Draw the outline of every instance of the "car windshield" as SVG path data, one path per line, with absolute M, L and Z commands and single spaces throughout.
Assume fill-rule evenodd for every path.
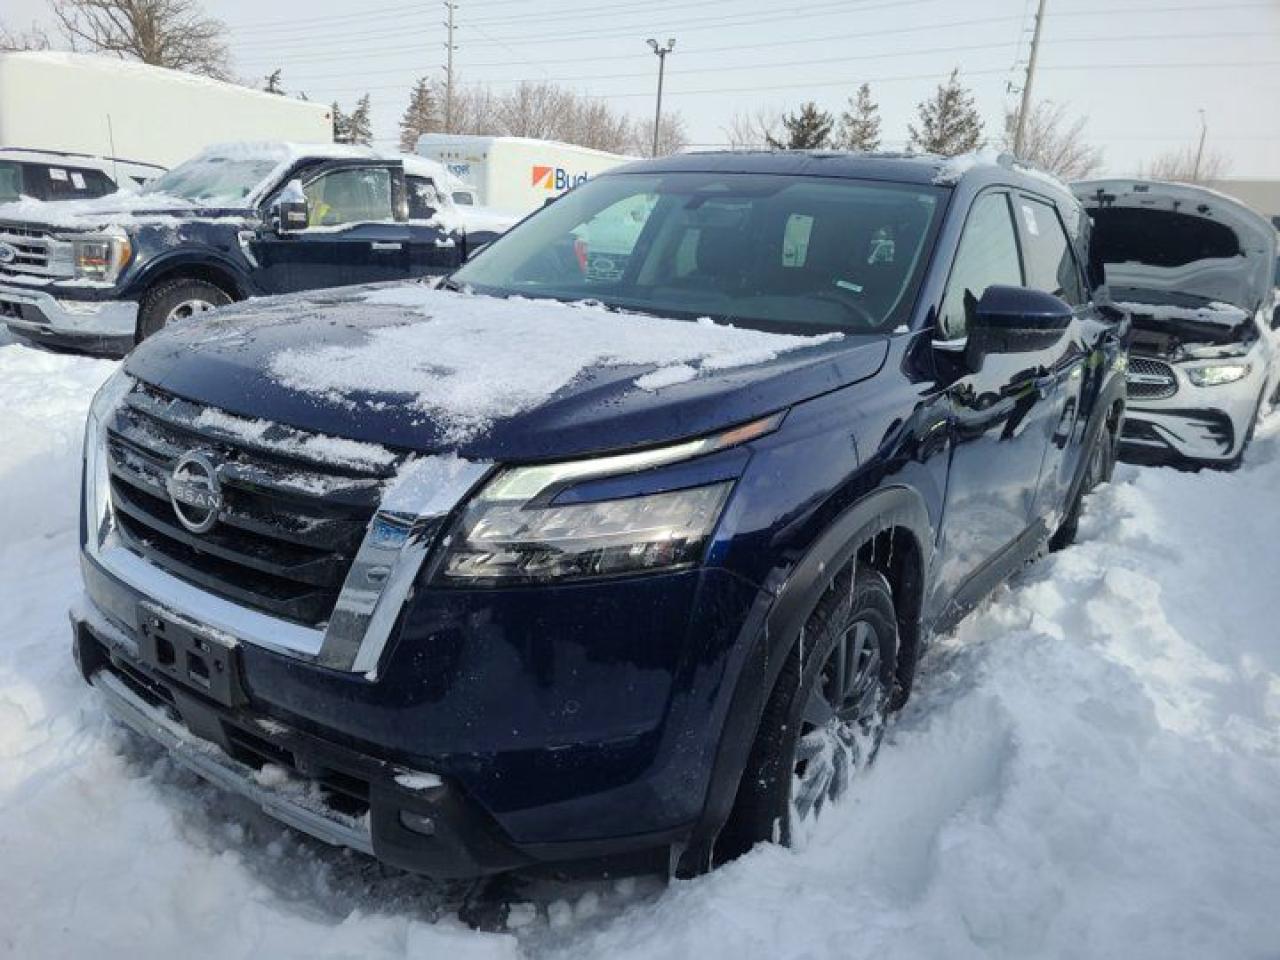
M 907 322 L 944 204 L 945 188 L 857 180 L 773 175 L 681 173 L 656 175 L 620 174 L 596 178 L 570 192 L 500 239 L 453 275 L 453 282 L 487 294 L 599 301 L 609 306 L 676 317 L 709 317 L 759 329 L 881 331 Z
M 278 165 L 280 157 L 261 154 L 234 157 L 211 155 L 202 155 L 184 163 L 146 184 L 142 189 L 142 194 L 174 196 L 199 203 L 235 205 L 248 197 Z

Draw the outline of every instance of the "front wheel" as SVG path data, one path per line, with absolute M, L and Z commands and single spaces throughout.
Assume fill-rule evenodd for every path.
M 891 585 L 880 572 L 860 566 L 837 577 L 816 606 L 784 666 L 764 712 L 729 823 L 722 835 L 721 852 L 733 857 L 763 839 L 790 844 L 798 830 L 844 794 L 856 772 L 872 760 L 879 747 L 894 688 L 899 639 Z
M 1049 542 L 1050 549 L 1055 551 L 1063 549 L 1075 541 L 1085 498 L 1099 485 L 1110 480 L 1114 471 L 1116 441 L 1110 426 L 1104 424 L 1088 455 L 1084 477 L 1061 524 Z
M 209 282 L 195 279 L 179 279 L 160 284 L 145 295 L 140 308 L 137 335 L 138 343 L 169 325 L 188 319 L 232 302 L 232 298 L 222 289 Z

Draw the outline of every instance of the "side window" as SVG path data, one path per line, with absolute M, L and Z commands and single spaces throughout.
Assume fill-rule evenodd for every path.
M 1079 306 L 1086 300 L 1078 265 L 1059 215 L 1052 205 L 1020 196 L 1015 202 L 1018 206 L 1025 239 L 1024 250 L 1028 286 L 1053 294 L 1073 306 Z
M 971 209 L 957 252 L 939 317 L 939 334 L 942 339 L 958 339 L 966 336 L 974 308 L 986 289 L 993 285 L 1021 286 L 1023 281 L 1015 232 L 1006 195 L 1000 193 L 981 196 Z
M 39 188 L 44 200 L 86 199 L 101 196 L 115 190 L 115 186 L 105 174 L 96 170 L 55 165 L 32 167 L 31 174 L 41 182 Z
M 308 226 L 332 226 L 394 219 L 390 170 L 380 167 L 342 169 L 325 174 L 303 186 L 308 208 Z
M 412 220 L 424 220 L 431 219 L 442 205 L 442 201 L 433 181 L 429 178 L 414 176 L 406 176 L 406 185 L 408 197 L 408 217 Z

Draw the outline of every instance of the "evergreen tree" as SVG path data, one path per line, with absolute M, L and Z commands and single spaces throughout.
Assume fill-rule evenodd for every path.
M 878 105 L 871 97 L 869 85 L 864 83 L 859 88 L 855 95 L 849 99 L 849 104 L 841 116 L 840 125 L 836 140 L 837 145 L 846 150 L 869 152 L 877 150 L 880 145 L 881 122 Z
M 281 68 L 277 68 L 265 78 L 264 92 L 281 95 L 286 94 L 281 84 L 281 76 L 282 72 Z
M 975 105 L 972 92 L 960 84 L 956 67 L 945 84 L 939 85 L 933 97 L 920 103 L 917 107 L 921 126 L 909 125 L 909 149 L 944 156 L 953 156 L 975 150 L 982 141 L 983 125 Z
M 793 150 L 818 149 L 829 146 L 834 120 L 831 114 L 821 110 L 811 101 L 802 105 L 800 113 L 783 116 L 782 122 L 785 139 L 776 139 L 771 135 L 767 136 L 768 145 L 775 149 L 789 149 Z
M 372 137 L 370 95 L 366 94 L 357 101 L 356 109 L 348 116 L 348 143 L 370 146 Z
M 415 151 L 419 135 L 440 131 L 442 124 L 435 95 L 428 78 L 422 77 L 414 86 L 409 103 L 400 122 L 400 148 L 402 152 L 411 153 Z
M 333 140 L 338 143 L 351 143 L 350 134 L 350 119 L 341 108 L 338 102 L 334 101 L 331 107 L 333 127 Z

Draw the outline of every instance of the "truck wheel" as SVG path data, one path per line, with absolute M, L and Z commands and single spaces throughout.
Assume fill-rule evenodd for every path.
M 140 342 L 171 323 L 186 319 L 232 302 L 232 298 L 222 289 L 206 281 L 191 279 L 177 279 L 160 284 L 145 295 L 140 308 L 136 340 Z
M 846 791 L 854 774 L 872 760 L 879 747 L 892 696 L 899 640 L 891 585 L 881 573 L 868 568 L 850 568 L 836 578 L 816 605 L 783 668 L 764 711 L 731 818 L 721 835 L 720 852 L 734 857 L 764 839 L 790 845 L 798 827 L 812 820 Z

